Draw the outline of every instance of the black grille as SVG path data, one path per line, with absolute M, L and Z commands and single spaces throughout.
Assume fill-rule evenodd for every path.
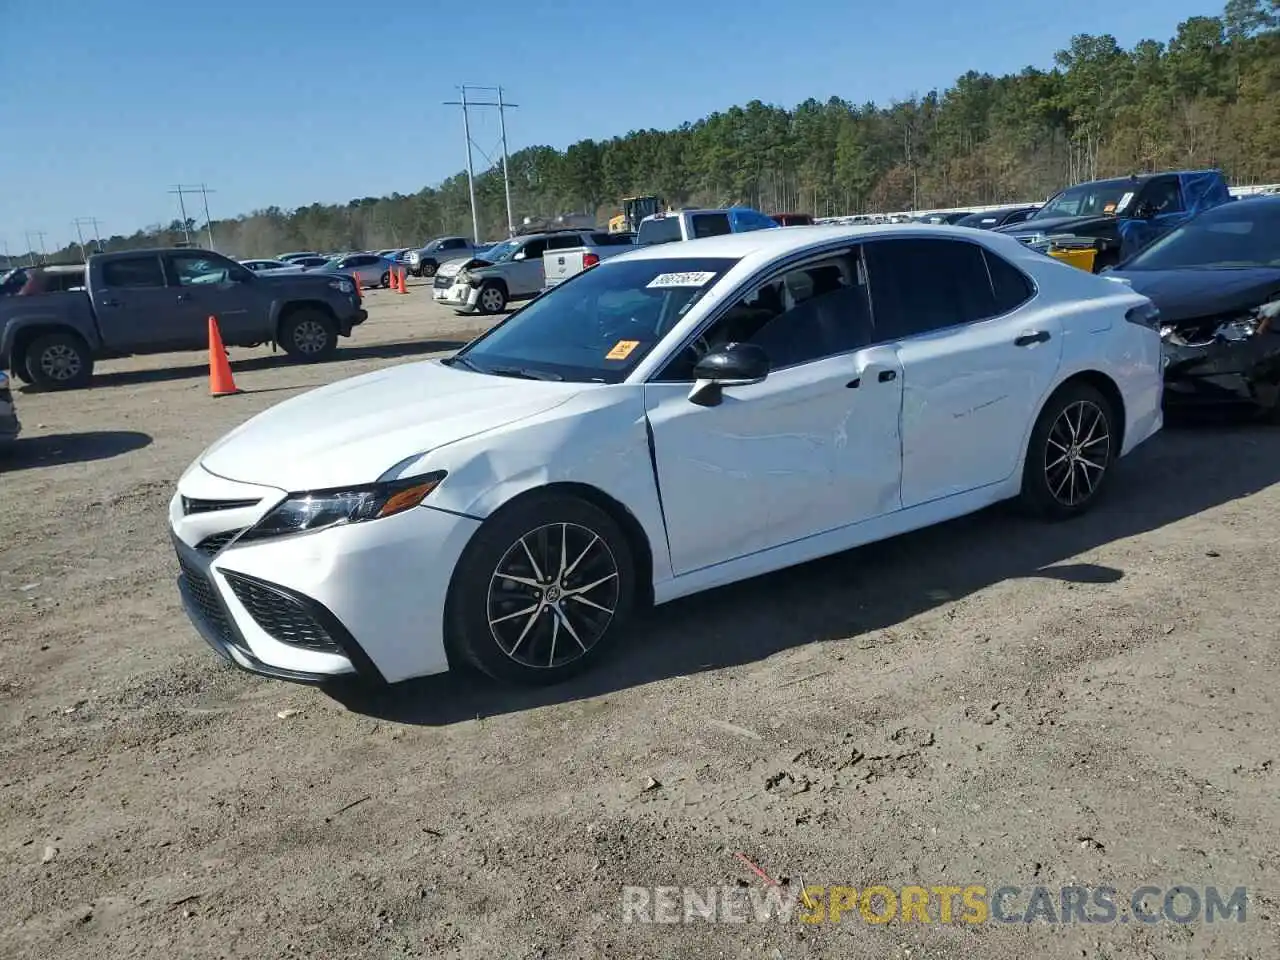
M 185 587 L 196 608 L 198 615 L 224 641 L 243 649 L 243 645 L 231 627 L 219 601 L 214 587 L 205 574 L 187 561 L 179 554 L 178 558 Z
M 234 529 L 206 537 L 196 545 L 196 549 L 207 556 L 214 556 L 244 530 L 242 529 Z
M 454 281 L 452 277 L 445 277 L 437 274 L 433 281 L 433 288 L 438 289 L 447 289 L 451 287 Z
M 284 593 L 252 580 L 224 571 L 225 576 L 237 598 L 264 632 L 279 642 L 318 651 L 339 652 L 339 647 L 320 623 L 308 612 L 300 601 Z
M 257 505 L 261 501 L 257 499 L 217 500 L 199 499 L 182 497 L 183 511 L 185 515 L 250 507 Z

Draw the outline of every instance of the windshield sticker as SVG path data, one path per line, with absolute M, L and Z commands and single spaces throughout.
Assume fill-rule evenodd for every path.
M 619 340 L 606 355 L 606 360 L 625 360 L 639 345 L 641 341 L 629 340 Z
M 1127 208 L 1128 205 L 1134 196 L 1134 192 L 1125 192 L 1112 209 L 1105 212 L 1120 212 Z
M 700 288 L 706 285 L 717 274 L 705 271 L 701 272 L 667 273 L 658 275 L 647 284 L 647 288 L 662 288 L 681 287 Z

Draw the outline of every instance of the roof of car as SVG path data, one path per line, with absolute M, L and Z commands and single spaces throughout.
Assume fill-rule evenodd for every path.
M 739 259 L 756 254 L 769 258 L 783 256 L 826 241 L 844 238 L 854 241 L 864 238 L 901 235 L 956 239 L 958 229 L 947 225 L 909 223 L 910 224 L 818 225 L 768 229 L 726 234 L 674 243 L 665 243 L 640 246 L 624 255 L 628 259 L 669 259 L 679 257 L 730 257 Z M 973 236 L 980 237 L 981 231 L 970 231 Z

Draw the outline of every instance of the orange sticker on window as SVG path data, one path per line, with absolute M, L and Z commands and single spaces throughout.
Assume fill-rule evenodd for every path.
M 1107 203 L 1104 207 L 1103 214 L 1110 214 L 1115 212 L 1116 208 L 1116 203 Z
M 639 345 L 641 341 L 629 340 L 621 340 L 616 343 L 606 356 L 606 360 L 625 360 Z

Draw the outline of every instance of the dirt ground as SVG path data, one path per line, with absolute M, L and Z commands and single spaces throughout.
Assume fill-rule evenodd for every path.
M 0 951 L 5 958 L 673 957 L 1052 958 L 1274 957 L 1280 938 L 1280 774 L 1276 738 L 1280 693 L 1274 548 L 1280 525 L 1280 434 L 1237 425 L 1167 431 L 1122 466 L 1104 506 L 1072 524 L 1042 526 L 1000 510 L 662 607 L 643 619 L 617 658 L 567 687 L 516 693 L 463 674 L 429 679 L 374 697 L 342 696 L 250 676 L 220 663 L 198 638 L 179 608 L 165 513 L 177 476 L 209 442 L 253 413 L 311 386 L 458 346 L 469 323 L 433 306 L 420 286 L 407 297 L 373 292 L 370 319 L 328 365 L 296 366 L 264 350 L 235 353 L 240 396 L 211 400 L 200 353 L 105 363 L 88 391 L 16 396 L 25 436 L 0 462 Z M 1080 884 L 1129 891 L 1143 885 L 1248 888 L 1245 922 L 985 923 L 865 923 L 854 910 L 837 923 L 624 924 L 623 885 L 767 888 L 738 854 L 790 889 L 805 885 L 1020 886 L 1019 919 L 1030 887 Z

